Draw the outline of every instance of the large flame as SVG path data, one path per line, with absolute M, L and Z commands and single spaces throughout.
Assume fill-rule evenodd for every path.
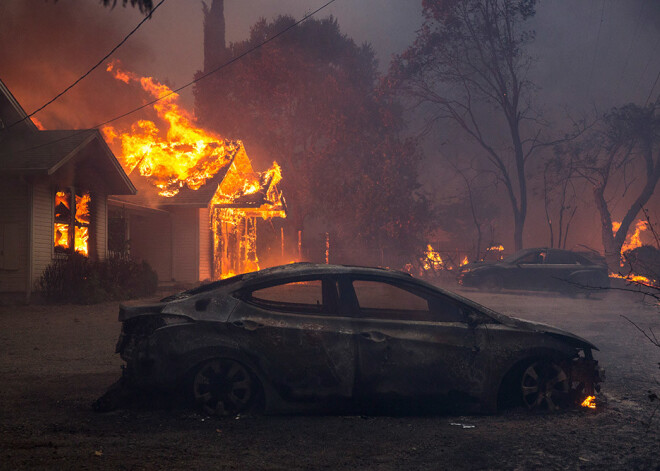
M 120 159 L 123 167 L 129 174 L 137 167 L 140 174 L 148 178 L 158 189 L 161 196 L 175 196 L 184 185 L 193 190 L 199 189 L 209 179 L 228 164 L 235 151 L 242 146 L 241 142 L 224 139 L 193 124 L 194 118 L 177 104 L 178 95 L 169 88 L 150 77 L 140 77 L 130 72 L 120 70 L 115 63 L 111 63 L 107 69 L 116 78 L 126 83 L 138 82 L 153 98 L 163 98 L 152 105 L 158 116 L 168 124 L 167 130 L 164 134 L 153 121 L 140 120 L 133 124 L 130 131 L 121 133 L 111 126 L 104 127 L 102 131 L 110 144 L 118 140 L 121 146 Z

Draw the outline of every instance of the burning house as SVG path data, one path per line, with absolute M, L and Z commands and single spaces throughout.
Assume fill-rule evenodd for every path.
M 128 250 L 133 257 L 148 261 L 162 279 L 189 283 L 226 277 L 236 274 L 259 269 L 257 250 L 257 221 L 286 217 L 285 201 L 277 186 L 281 178 L 280 166 L 275 163 L 265 172 L 256 173 L 241 141 L 225 139 L 196 125 L 192 116 L 177 104 L 178 95 L 150 77 L 140 77 L 111 64 L 108 69 L 117 79 L 127 84 L 136 83 L 158 101 L 153 104 L 160 126 L 155 121 L 139 120 L 124 132 L 108 126 L 102 130 L 138 189 L 138 194 L 111 197 L 110 225 L 114 228 L 111 250 Z
M 45 269 L 54 259 L 66 257 L 75 251 L 93 259 L 104 259 L 107 255 L 107 195 L 135 195 L 136 189 L 107 145 L 99 131 L 93 129 L 48 131 L 39 129 L 31 120 L 4 84 L 0 82 L 0 194 L 0 292 L 3 296 L 20 294 L 29 298 L 35 284 Z

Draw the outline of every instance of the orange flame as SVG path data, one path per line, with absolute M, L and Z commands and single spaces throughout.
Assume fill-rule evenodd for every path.
M 221 169 L 227 165 L 236 151 L 243 146 L 241 142 L 223 139 L 217 135 L 194 125 L 194 117 L 177 104 L 178 95 L 165 85 L 161 84 L 151 77 L 139 77 L 132 73 L 118 69 L 115 63 L 111 63 L 107 69 L 117 79 L 127 83 L 136 82 L 153 97 L 162 99 L 152 105 L 158 116 L 168 124 L 165 135 L 152 120 L 138 120 L 131 128 L 130 132 L 119 133 L 114 127 L 109 126 L 102 129 L 106 140 L 111 144 L 118 140 L 121 147 L 121 164 L 129 174 L 136 168 L 156 186 L 162 196 L 175 196 L 183 186 L 195 190 L 201 187 Z
M 648 222 L 643 220 L 638 220 L 635 224 L 635 228 L 633 233 L 628 235 L 621 249 L 621 254 L 634 249 L 642 246 L 643 244 L 641 240 L 642 233 L 648 229 Z M 613 221 L 612 224 L 612 230 L 615 235 L 621 226 L 621 222 Z
M 460 264 L 460 266 L 463 266 L 468 264 L 469 262 L 468 258 L 466 255 L 462 260 Z
M 584 407 L 592 409 L 596 409 L 596 400 L 595 396 L 587 396 L 581 404 L 582 407 Z

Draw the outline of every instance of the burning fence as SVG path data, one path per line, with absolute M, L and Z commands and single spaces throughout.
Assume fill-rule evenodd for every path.
M 122 132 L 112 127 L 105 127 L 103 131 L 108 142 L 116 147 L 120 162 L 132 179 L 146 180 L 159 197 L 161 205 L 176 205 L 201 189 L 209 195 L 207 224 L 212 232 L 212 278 L 217 279 L 248 271 L 260 269 L 257 254 L 257 219 L 286 218 L 286 205 L 278 184 L 282 179 L 280 166 L 274 162 L 271 168 L 264 172 L 255 172 L 241 141 L 225 139 L 195 125 L 192 115 L 177 105 L 178 95 L 152 78 L 139 76 L 119 69 L 115 63 L 107 68 L 117 79 L 127 83 L 136 82 L 154 98 L 162 99 L 153 105 L 159 119 L 166 123 L 166 131 L 161 130 L 152 120 L 140 120 L 133 124 L 130 130 Z

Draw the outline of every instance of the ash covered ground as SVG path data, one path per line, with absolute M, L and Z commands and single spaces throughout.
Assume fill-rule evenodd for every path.
M 209 418 L 185 408 L 142 407 L 102 414 L 93 412 L 90 405 L 119 376 L 121 361 L 113 352 L 120 328 L 116 303 L 88 306 L 0 306 L 0 469 L 110 469 L 114 470 L 203 469 L 659 469 L 660 413 L 648 424 L 656 404 L 647 398 L 647 390 L 658 390 L 660 351 L 620 315 L 626 315 L 642 328 L 660 332 L 660 310 L 629 293 L 611 292 L 602 299 L 577 299 L 535 294 L 488 294 L 464 290 L 466 296 L 509 315 L 552 324 L 587 338 L 602 350 L 595 355 L 607 372 L 598 410 L 577 410 L 554 414 L 531 415 L 519 409 L 492 416 L 285 416 Z

